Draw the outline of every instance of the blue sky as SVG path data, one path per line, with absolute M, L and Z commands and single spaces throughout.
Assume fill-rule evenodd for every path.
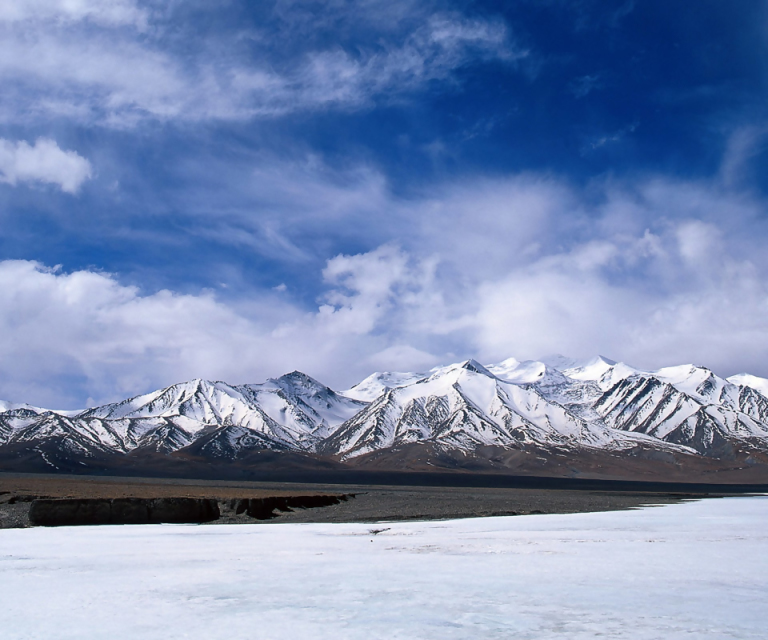
M 582 358 L 599 353 L 646 369 L 693 361 L 727 376 L 744 370 L 768 377 L 767 147 L 768 6 L 765 2 L 605 1 L 428 2 L 361 0 L 189 1 L 6 0 L 0 7 L 0 388 L 0 398 L 68 408 L 116 399 L 194 377 L 253 383 L 298 368 L 341 389 L 377 369 L 421 369 L 472 356 L 487 362 L 560 353 Z

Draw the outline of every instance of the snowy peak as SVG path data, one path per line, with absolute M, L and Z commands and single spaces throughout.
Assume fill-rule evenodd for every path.
M 471 359 L 445 366 L 432 369 L 427 377 L 416 383 L 423 383 L 428 381 L 441 380 L 448 384 L 453 384 L 464 377 L 468 376 L 472 377 L 477 375 L 496 380 L 494 374 L 487 368 L 475 360 Z
M 409 384 L 427 376 L 422 373 L 388 372 L 378 372 L 369 376 L 359 383 L 347 390 L 340 392 L 343 396 L 364 402 L 371 402 L 383 394 L 389 389 L 395 388 Z
M 522 362 L 514 358 L 509 358 L 499 363 L 488 365 L 487 369 L 500 379 L 511 382 L 527 383 L 535 381 L 544 374 L 546 367 L 543 363 L 534 361 L 528 361 Z
M 729 382 L 714 375 L 709 369 L 690 364 L 662 368 L 655 371 L 643 371 L 601 356 L 588 360 L 579 362 L 563 359 L 563 361 L 572 363 L 568 367 L 561 369 L 562 374 L 573 380 L 596 383 L 605 392 L 618 383 L 633 376 L 652 377 L 663 383 L 670 385 L 701 402 L 719 402 Z
M 745 373 L 741 373 L 727 378 L 727 381 L 735 385 L 742 387 L 747 387 L 757 391 L 765 397 L 768 398 L 768 379 L 752 375 Z
M 163 389 L 85 411 L 81 416 L 108 419 L 167 417 L 185 415 L 199 419 L 214 419 L 216 408 L 223 395 L 234 396 L 239 395 L 226 383 L 196 379 L 174 385 Z
M 296 371 L 258 385 L 233 386 L 226 383 L 195 379 L 116 403 L 88 410 L 78 417 L 83 421 L 99 419 L 116 425 L 126 433 L 126 447 L 149 447 L 155 450 L 176 450 L 193 442 L 196 434 L 205 435 L 211 440 L 211 450 L 230 450 L 237 442 L 274 449 L 312 450 L 317 440 L 331 427 L 340 424 L 360 410 L 365 404 L 338 395 L 332 390 L 305 374 Z M 230 427 L 238 427 L 240 435 L 234 439 Z
M 334 393 L 331 389 L 305 373 L 296 370 L 283 375 L 278 378 L 271 378 L 263 385 L 246 385 L 254 388 L 270 384 L 283 389 L 298 397 L 310 397 L 323 394 Z
M 760 442 L 768 439 L 768 400 L 748 388 L 742 388 L 714 375 L 709 369 L 692 365 L 663 368 L 651 373 L 638 373 L 619 382 L 598 399 L 593 408 L 611 427 L 646 434 L 662 440 L 688 446 L 705 455 L 717 456 L 732 449 L 734 442 L 758 438 Z
M 691 364 L 661 368 L 653 372 L 654 377 L 673 386 L 683 393 L 706 402 L 718 397 L 724 386 L 728 384 L 725 380 L 714 375 L 709 369 Z
M 38 412 L 42 410 L 26 404 L 11 403 L 11 402 L 0 400 L 0 413 L 4 413 L 10 411 L 22 409 L 25 410 L 30 410 Z
M 635 446 L 639 439 L 610 429 L 602 423 L 590 424 L 560 404 L 547 398 L 538 384 L 509 382 L 494 375 L 492 366 L 487 368 L 474 361 L 465 361 L 433 370 L 429 376 L 398 387 L 390 388 L 363 411 L 345 423 L 322 445 L 325 452 L 340 455 L 345 459 L 382 449 L 417 443 L 430 443 L 439 449 L 464 451 L 469 453 L 482 446 L 517 448 L 529 446 L 552 447 L 608 447 L 618 450 Z M 567 380 L 559 372 L 547 370 L 542 363 L 516 363 L 528 372 L 532 369 L 546 372 L 548 379 Z M 513 373 L 521 367 L 507 360 L 505 369 Z M 541 375 L 530 378 L 540 381 Z
M 519 361 L 514 358 L 510 358 L 498 364 L 488 365 L 488 370 L 498 378 L 507 382 L 517 384 L 529 384 L 561 382 L 562 375 L 560 371 L 542 361 Z
M 510 445 L 514 442 L 487 413 L 495 402 L 498 380 L 484 368 L 471 360 L 434 370 L 429 377 L 416 380 L 408 384 L 388 389 L 361 412 L 345 423 L 323 444 L 323 451 L 348 458 L 386 448 L 422 442 L 432 442 L 446 447 L 470 450 L 482 444 Z
M 16 403 L 0 400 L 0 414 L 16 411 L 30 411 L 39 414 L 48 412 L 68 417 L 72 417 L 82 412 L 79 410 L 52 410 L 30 405 L 25 403 Z
M 494 377 L 492 373 L 484 366 L 475 360 L 471 359 L 461 363 L 461 368 L 472 372 L 481 374 L 490 377 Z
M 703 366 L 683 365 L 645 372 L 601 356 L 579 361 L 555 355 L 538 361 L 511 358 L 489 366 L 470 359 L 420 373 L 376 372 L 347 391 L 339 393 L 299 370 L 256 384 L 234 386 L 224 382 L 196 379 L 81 412 L 53 412 L 24 405 L 0 402 L 0 447 L 36 447 L 40 443 L 64 456 L 126 454 L 133 451 L 178 452 L 231 460 L 241 459 L 253 450 L 292 451 L 327 454 L 346 459 L 379 450 L 426 442 L 438 452 L 458 451 L 469 457 L 481 447 L 567 449 L 603 449 L 621 451 L 637 447 L 718 457 L 734 450 L 768 450 L 768 380 L 743 374 L 724 380 Z
M 614 361 L 603 356 L 598 356 L 585 360 L 577 360 L 558 355 L 541 359 L 549 367 L 556 370 L 568 379 L 583 382 L 592 382 L 596 384 L 604 391 L 610 388 L 619 381 L 634 374 L 639 371 L 622 363 Z
M 247 389 L 252 393 L 258 406 L 276 422 L 298 433 L 304 433 L 303 439 L 309 443 L 313 439 L 325 437 L 336 427 L 363 409 L 367 403 L 338 393 L 302 372 L 295 371 L 279 378 L 270 380 L 260 385 L 245 385 Z
M 617 365 L 617 363 L 602 356 L 598 356 L 589 360 L 582 362 L 575 362 L 573 365 L 560 370 L 568 377 L 579 380 L 591 380 L 595 381 L 599 380 L 608 372 Z
M 600 388 L 604 390 L 609 389 L 622 380 L 641 373 L 640 371 L 623 363 L 619 362 L 608 368 L 596 381 Z

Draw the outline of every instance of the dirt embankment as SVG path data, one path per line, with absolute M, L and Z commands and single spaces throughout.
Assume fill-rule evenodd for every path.
M 16 475 L 0 473 L 0 528 L 31 526 L 35 524 L 91 524 L 157 522 L 194 522 L 216 524 L 271 522 L 370 522 L 562 513 L 615 510 L 732 494 L 728 492 L 701 490 L 632 488 L 620 483 L 615 487 L 585 487 L 577 490 L 554 487 L 478 487 L 348 484 L 289 483 L 50 475 Z
M 61 526 L 84 525 L 126 524 L 191 523 L 209 522 L 218 519 L 220 513 L 217 501 L 209 499 L 181 498 L 166 498 L 150 499 L 129 498 L 125 499 L 37 499 L 32 501 L 29 512 L 29 521 L 32 526 Z
M 293 493 L 283 490 L 257 490 L 223 486 L 202 486 L 198 484 L 176 483 L 171 484 L 150 482 L 67 478 L 33 478 L 0 479 L 0 528 L 32 526 L 52 526 L 132 524 L 236 522 L 273 519 L 284 513 L 336 505 L 355 496 L 347 493 Z
M 218 500 L 207 498 L 148 498 L 86 499 L 67 498 L 61 499 L 34 499 L 31 503 L 28 516 L 31 526 L 62 526 L 85 525 L 184 523 L 206 523 L 218 520 L 222 514 L 238 516 L 242 514 L 257 520 L 267 520 L 276 517 L 276 512 L 290 512 L 294 510 L 330 506 L 347 500 L 348 495 L 334 495 L 282 496 L 273 497 Z

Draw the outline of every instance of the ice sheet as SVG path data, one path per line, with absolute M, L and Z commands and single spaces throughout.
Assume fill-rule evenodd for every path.
M 724 638 L 765 638 L 768 619 L 768 497 L 709 500 L 626 512 L 530 516 L 387 524 L 273 524 L 218 526 L 142 526 L 0 530 L 0 628 L 5 639 L 172 638 L 231 639 L 252 638 L 387 638 L 451 639 L 456 638 Z

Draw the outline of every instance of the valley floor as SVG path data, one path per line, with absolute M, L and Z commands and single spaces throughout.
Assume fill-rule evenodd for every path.
M 666 638 L 764 638 L 768 619 L 768 497 L 743 497 L 687 502 L 627 511 L 371 524 L 285 524 L 206 527 L 171 525 L 41 528 L 0 531 L 0 627 L 7 639 L 174 638 L 236 639 L 245 638 L 387 638 L 631 638 L 635 640 Z
M 572 490 L 552 488 L 393 486 L 383 485 L 253 482 L 105 477 L 92 476 L 20 475 L 0 474 L 0 529 L 30 526 L 28 515 L 31 502 L 36 498 L 101 499 L 214 498 L 224 505 L 226 500 L 307 495 L 344 495 L 350 498 L 335 505 L 284 512 L 275 509 L 275 517 L 267 522 L 361 522 L 444 519 L 515 515 L 591 512 L 633 508 L 649 504 L 673 503 L 687 498 L 718 495 L 680 491 Z M 237 517 L 223 510 L 222 517 L 212 524 L 254 523 L 245 513 Z

